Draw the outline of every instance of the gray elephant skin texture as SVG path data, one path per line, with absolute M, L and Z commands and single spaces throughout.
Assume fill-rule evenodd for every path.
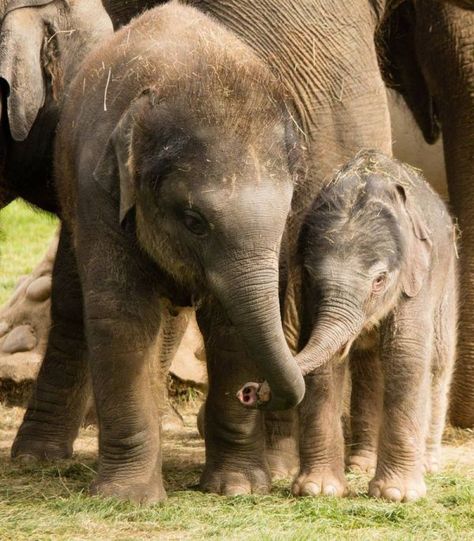
M 276 391 L 271 409 L 295 407 L 304 394 L 304 380 L 285 341 L 280 318 L 278 271 L 280 245 L 292 197 L 299 148 L 291 115 L 285 105 L 285 92 L 262 61 L 231 33 L 193 8 L 173 2 L 145 13 L 93 51 L 70 87 L 58 130 L 55 165 L 63 225 L 58 251 L 58 274 L 66 274 L 82 293 L 69 296 L 69 314 L 83 315 L 83 344 L 61 341 L 63 357 L 72 356 L 76 385 L 72 397 L 80 397 L 87 382 L 85 356 L 79 359 L 76 352 L 87 350 L 99 424 L 99 468 L 92 492 L 149 502 L 163 499 L 158 409 L 149 379 L 164 296 L 179 305 L 198 300 L 203 309 L 200 324 L 205 326 L 221 320 L 229 321 L 229 342 L 242 341 L 262 376 L 267 378 Z M 36 400 L 20 429 L 13 448 L 14 456 L 31 453 L 30 436 L 52 424 L 63 437 L 62 448 L 69 449 L 77 428 L 53 411 L 47 420 L 34 414 L 51 387 L 47 384 L 63 361 L 57 354 L 59 335 L 52 331 L 36 390 Z M 59 310 L 52 329 L 66 325 Z M 210 298 L 215 299 L 212 310 L 206 311 Z M 81 405 L 69 403 L 74 410 Z
M 302 350 L 295 359 L 308 379 L 318 378 L 318 368 L 330 363 L 336 372 L 341 370 L 341 361 L 353 351 L 371 364 L 380 362 L 384 380 L 383 393 L 376 405 L 380 411 L 377 457 L 375 475 L 369 486 L 369 495 L 396 501 L 410 501 L 426 495 L 423 471 L 437 471 L 440 464 L 441 439 L 444 426 L 448 393 L 455 353 L 457 308 L 457 256 L 454 225 L 446 206 L 415 170 L 375 151 L 364 151 L 339 172 L 317 197 L 305 220 L 300 240 L 304 271 L 303 294 L 307 325 L 302 332 Z M 327 456 L 339 457 L 322 482 L 337 492 L 345 490 L 342 471 L 343 441 L 341 436 L 338 441 L 333 440 L 325 451 Z M 317 431 L 321 419 L 313 405 L 319 399 L 308 392 L 301 407 L 307 414 L 314 409 L 313 431 Z M 341 386 L 334 385 L 325 400 L 341 404 L 342 399 Z M 295 482 L 294 491 L 307 490 L 312 478 L 301 476 Z M 353 374 L 353 393 L 362 392 L 354 379 L 358 376 Z M 355 455 L 351 462 L 358 464 Z

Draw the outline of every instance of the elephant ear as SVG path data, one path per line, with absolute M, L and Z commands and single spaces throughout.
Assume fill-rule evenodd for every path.
M 122 225 L 128 213 L 135 205 L 135 187 L 131 161 L 131 147 L 133 127 L 133 106 L 126 111 L 114 129 L 107 143 L 104 151 L 94 171 L 94 177 L 97 182 L 110 193 L 115 192 L 115 181 L 118 176 L 119 182 L 119 220 Z
M 409 297 L 415 297 L 420 291 L 428 274 L 431 261 L 432 242 L 430 232 L 426 224 L 420 215 L 414 203 L 412 195 L 406 192 L 405 188 L 400 183 L 396 187 L 402 202 L 403 207 L 407 215 L 410 231 L 408 232 L 407 251 L 405 259 L 406 265 L 402 275 L 402 288 L 404 293 Z
M 42 64 L 42 51 L 45 35 L 45 29 L 40 12 L 36 10 L 28 10 L 20 9 L 21 5 L 12 10 L 7 9 L 8 15 L 4 18 L 0 32 L 0 79 L 6 82 L 7 96 L 7 111 L 10 130 L 13 140 L 22 141 L 26 139 L 37 116 L 38 112 L 45 102 L 46 90 Z

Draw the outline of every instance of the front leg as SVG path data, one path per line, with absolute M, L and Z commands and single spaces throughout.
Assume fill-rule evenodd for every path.
M 377 450 L 380 420 L 382 407 L 383 389 L 383 380 L 379 352 L 379 338 L 377 330 L 362 337 L 352 346 L 350 354 L 350 366 L 352 386 L 351 390 L 350 415 L 351 440 L 347 460 L 347 467 L 352 471 L 360 471 L 374 473 L 377 459 Z
M 88 343 L 91 373 L 99 426 L 99 457 L 98 474 L 91 488 L 92 492 L 107 496 L 113 496 L 138 502 L 153 502 L 163 500 L 166 496 L 163 486 L 161 472 L 160 421 L 156 398 L 164 393 L 157 393 L 156 385 L 151 385 L 157 333 L 159 329 L 161 304 L 158 294 L 159 281 L 153 267 L 135 250 L 118 235 L 110 236 L 103 232 L 92 239 L 80 239 L 78 252 L 80 268 L 84 269 L 82 278 L 84 297 L 86 334 Z
M 347 492 L 347 487 L 344 475 L 344 442 L 341 418 L 343 398 L 345 365 L 331 363 L 313 372 L 305 377 L 306 387 L 306 393 L 302 403 L 299 408 L 300 435 L 299 441 L 300 453 L 300 471 L 293 485 L 292 490 L 295 495 L 306 496 L 344 496 Z
M 369 486 L 369 495 L 376 497 L 381 497 L 393 501 L 412 501 L 424 496 L 427 492 L 423 476 L 423 464 L 428 415 L 429 375 L 433 335 L 433 326 L 430 317 L 430 299 L 420 296 L 413 299 L 403 299 L 393 313 L 384 324 L 382 330 L 382 366 L 385 384 L 382 417 L 376 473 Z
M 245 408 L 236 398 L 236 391 L 240 381 L 259 380 L 254 364 L 249 360 L 242 348 L 242 343 L 234 328 L 227 325 L 219 316 L 219 307 L 211 306 L 198 312 L 198 322 L 204 337 L 209 376 L 209 389 L 205 407 L 204 421 L 205 425 L 204 432 L 206 448 L 206 465 L 201 477 L 200 486 L 205 491 L 228 495 L 234 495 L 269 492 L 271 485 L 270 473 L 265 458 L 265 445 L 262 413 L 257 410 Z

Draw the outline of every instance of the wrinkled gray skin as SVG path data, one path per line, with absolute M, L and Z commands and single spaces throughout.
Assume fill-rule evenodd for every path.
M 279 76 L 292 97 L 296 112 L 295 116 L 303 127 L 305 141 L 310 149 L 310 170 L 305 181 L 299 184 L 293 200 L 293 212 L 288 223 L 287 235 L 289 251 L 289 282 L 284 302 L 284 330 L 292 348 L 296 350 L 298 341 L 299 307 L 298 265 L 296 261 L 296 240 L 304 211 L 313 199 L 322 181 L 361 147 L 378 147 L 390 151 L 390 133 L 383 86 L 377 66 L 375 46 L 371 38 L 383 13 L 385 3 L 381 1 L 349 3 L 312 1 L 299 4 L 292 1 L 279 2 L 277 11 L 272 0 L 241 0 L 237 2 L 196 1 L 199 8 L 212 14 L 226 26 L 237 33 Z M 241 344 L 228 341 L 225 322 L 221 321 L 213 328 L 212 339 L 206 341 L 212 383 L 206 407 L 206 434 L 207 464 L 202 480 L 203 488 L 226 494 L 245 493 L 269 488 L 268 464 L 274 474 L 285 474 L 293 467 L 294 449 L 288 444 L 295 423 L 291 413 L 276 428 L 272 422 L 264 456 L 262 445 L 262 416 L 260 412 L 242 412 L 234 397 L 236 389 L 230 383 L 256 379 L 256 373 Z M 463 74 L 456 66 L 470 69 L 460 54 L 469 35 L 460 25 L 436 26 L 425 41 L 428 61 L 435 58 L 430 52 L 430 43 L 443 43 L 444 35 L 454 46 L 442 49 L 442 55 L 449 57 L 448 63 L 438 63 L 435 69 L 447 65 L 456 70 L 450 78 L 437 77 L 441 85 L 446 81 L 458 86 Z M 139 11 L 146 3 L 138 1 L 126 3 L 108 2 L 114 21 L 114 6 L 119 10 L 122 21 Z M 320 395 L 335 382 L 332 375 L 324 372 L 311 384 Z M 467 132 L 462 126 L 472 115 L 457 115 L 454 108 L 449 119 L 446 115 L 445 126 L 453 119 L 461 125 L 459 133 Z M 320 468 L 310 455 L 307 460 L 302 456 L 302 469 Z M 330 435 L 330 421 L 318 437 L 322 442 Z M 439 6 L 437 2 L 417 2 L 417 9 Z M 470 187 L 468 183 L 459 190 L 460 197 Z M 326 411 L 329 420 L 334 411 L 329 404 Z M 463 152 L 468 145 L 452 144 Z M 371 401 L 361 406 L 366 415 Z M 409 70 L 409 78 L 421 70 Z M 443 99 L 441 103 L 450 104 L 456 100 Z M 459 191 L 454 179 L 452 191 Z M 418 88 L 416 79 L 410 90 Z M 446 87 L 446 93 L 453 95 L 452 89 Z M 460 138 L 467 143 L 473 138 Z M 456 166 L 456 160 L 452 159 L 452 168 Z M 411 59 L 421 56 L 407 55 Z M 425 85 L 420 94 L 424 97 Z M 210 335 L 210 328 L 203 333 Z M 62 442 L 64 437 L 55 437 Z
M 307 423 L 306 429 L 316 433 L 325 421 L 324 409 L 332 406 L 341 412 L 343 362 L 349 350 L 368 364 L 376 364 L 380 358 L 384 382 L 383 396 L 378 397 L 380 431 L 375 475 L 369 486 L 369 495 L 396 501 L 410 501 L 426 495 L 423 471 L 437 471 L 440 463 L 441 439 L 447 406 L 447 396 L 455 352 L 457 299 L 455 230 L 448 211 L 441 200 L 415 171 L 376 152 L 360 152 L 319 195 L 307 216 L 300 239 L 304 270 L 303 284 L 305 319 L 301 344 L 305 348 L 295 357 L 308 382 L 319 375 L 314 370 L 328 363 L 337 367 L 333 374 L 342 382 L 323 397 L 307 393 L 299 415 L 305 416 L 307 402 L 321 401 L 320 414 Z M 343 495 L 346 490 L 343 469 L 343 439 L 340 422 L 332 439 L 320 447 L 311 449 L 315 455 L 340 457 L 331 469 L 298 476 L 293 485 L 294 493 Z
M 299 307 L 298 265 L 293 256 L 302 215 L 317 191 L 321 181 L 361 147 L 378 147 L 390 151 L 390 138 L 387 134 L 388 118 L 384 112 L 384 100 L 380 95 L 380 79 L 374 60 L 377 54 L 384 73 L 394 87 L 403 94 L 428 142 L 436 138 L 436 117 L 440 117 L 448 140 L 445 144 L 450 196 L 463 228 L 462 275 L 468 278 L 474 245 L 471 241 L 472 209 L 472 137 L 466 136 L 470 133 L 473 115 L 472 68 L 469 52 L 472 39 L 472 14 L 455 6 L 471 7 L 471 1 L 428 1 L 319 2 L 280 2 L 277 11 L 270 0 L 217 2 L 205 1 L 194 2 L 199 9 L 212 14 L 244 39 L 280 76 L 294 98 L 297 114 L 303 125 L 312 160 L 308 177 L 296 192 L 293 205 L 295 212 L 288 223 L 290 281 L 284 301 L 284 329 L 291 347 L 296 352 L 300 320 Z M 252 449 L 260 449 L 255 439 L 260 432 L 255 423 L 260 416 L 243 418 L 219 392 L 219 386 L 212 383 L 207 408 L 206 443 L 208 462 L 202 485 L 219 492 L 250 492 L 253 484 L 243 470 L 250 471 L 261 462 Z M 377 415 L 373 415 L 382 373 L 375 367 L 368 371 L 365 354 L 352 355 L 351 367 L 357 389 L 353 396 L 354 419 L 360 419 L 352 426 L 353 447 L 358 449 L 353 462 L 363 469 L 373 468 L 375 455 Z M 467 426 L 473 422 L 471 365 L 472 361 L 471 301 L 467 290 L 467 302 L 462 311 L 460 358 L 453 393 L 452 421 Z M 283 476 L 293 471 L 295 451 L 290 442 L 295 427 L 294 416 L 286 412 L 277 425 L 267 412 L 265 419 L 267 426 L 266 457 L 274 476 Z M 144 1 L 128 2 L 125 10 L 112 0 L 105 2 L 116 24 L 144 6 Z M 312 385 L 320 395 L 337 382 L 326 370 Z M 215 351 L 214 356 L 222 361 L 226 344 L 213 343 L 207 346 Z M 400 23 L 398 5 L 402 11 L 417 7 Z M 232 459 L 220 451 L 234 447 L 238 459 Z M 329 403 L 325 410 L 329 420 L 335 410 Z M 228 377 L 229 370 L 224 369 L 213 380 Z M 331 437 L 326 430 L 317 438 L 322 441 Z M 377 29 L 377 52 L 371 37 Z M 231 443 L 228 434 L 235 434 L 238 445 Z M 305 39 L 301 39 L 301 28 L 305 28 Z M 437 102 L 437 114 L 431 105 Z M 211 364 L 209 369 L 211 376 L 215 368 Z
M 454 0 L 447 2 L 440 0 L 406 0 L 392 3 L 398 8 L 389 12 L 380 30 L 385 46 L 381 56 L 385 61 L 389 84 L 402 94 L 413 113 L 428 143 L 435 141 L 441 128 L 443 140 L 450 203 L 462 233 L 460 241 L 460 277 L 463 297 L 461 306 L 457 360 L 450 401 L 450 420 L 455 426 L 474 427 L 474 289 L 470 286 L 474 269 L 474 163 L 472 159 L 474 152 L 474 61 L 472 53 L 474 40 L 474 2 L 470 0 Z
M 287 409 L 298 404 L 304 393 L 304 380 L 285 341 L 280 318 L 278 279 L 279 252 L 296 178 L 298 151 L 294 122 L 284 102 L 284 90 L 262 61 L 235 36 L 197 10 L 172 2 L 142 15 L 94 50 L 69 88 L 56 142 L 56 172 L 63 224 L 58 252 L 62 266 L 56 268 L 55 285 L 65 274 L 82 294 L 68 295 L 69 317 L 54 317 L 47 352 L 36 388 L 36 401 L 29 410 L 15 442 L 13 454 L 29 454 L 32 444 L 28 437 L 44 424 L 63 432 L 61 446 L 47 438 L 34 442 L 34 453 L 70 454 L 78 426 L 78 417 L 66 419 L 60 389 L 51 401 L 57 371 L 69 360 L 68 369 L 75 372 L 76 388 L 70 391 L 65 412 L 80 410 L 87 381 L 87 363 L 76 353 L 87 349 L 99 424 L 99 469 L 92 491 L 147 503 L 165 498 L 161 475 L 160 429 L 156 398 L 162 395 L 150 386 L 156 340 L 162 319 L 163 297 L 169 298 L 178 306 L 193 301 L 201 305 L 199 321 L 208 339 L 223 339 L 215 329 L 224 323 L 226 343 L 244 345 L 256 372 L 267 378 L 276 391 L 269 408 Z M 83 330 L 70 343 L 61 342 L 62 355 L 57 355 L 60 336 L 53 330 L 69 321 L 73 313 L 77 325 L 84 318 Z M 268 473 L 264 470 L 254 480 L 264 488 Z M 41 401 L 55 402 L 46 416 Z M 75 257 L 63 257 L 73 250 Z
M 362 146 L 390 150 L 390 129 L 385 89 L 379 72 L 374 42 L 366 37 L 374 34 L 379 10 L 362 0 L 348 6 L 337 1 L 286 2 L 277 8 L 271 0 L 241 0 L 237 2 L 196 2 L 197 6 L 235 32 L 280 79 L 293 106 L 291 115 L 299 125 L 295 132 L 310 150 L 308 174 L 297 183 L 285 235 L 286 256 L 279 279 L 287 293 L 282 296 L 285 334 L 293 351 L 297 350 L 299 322 L 299 269 L 296 257 L 296 240 L 305 209 L 311 203 L 322 181 Z M 234 277 L 216 282 L 219 272 L 209 274 L 202 284 L 214 291 L 200 306 L 198 317 L 205 339 L 211 385 L 206 405 L 206 466 L 200 482 L 203 489 L 228 495 L 270 490 L 271 475 L 286 475 L 295 465 L 296 450 L 292 441 L 295 425 L 294 413 L 286 412 L 275 426 L 275 415 L 243 409 L 234 396 L 238 386 L 248 380 L 260 380 L 275 367 L 274 379 L 283 382 L 294 365 L 275 327 L 280 320 L 275 308 L 277 266 L 274 259 L 269 265 L 265 253 L 274 258 L 280 247 L 275 237 L 281 225 L 283 199 L 275 206 L 272 193 L 259 196 L 254 185 L 265 191 L 266 183 L 255 183 L 261 174 L 242 167 L 239 156 L 238 172 L 252 176 L 251 203 L 232 204 L 232 220 L 225 226 L 237 232 L 230 246 L 244 242 L 253 245 L 225 269 Z M 137 263 L 109 266 L 98 273 L 99 291 L 113 280 L 125 280 L 116 286 L 117 295 L 137 300 L 110 319 L 111 330 L 102 330 L 115 338 L 124 328 L 123 351 L 131 353 L 122 365 L 126 374 L 95 384 L 96 399 L 107 404 L 101 426 L 101 466 L 96 490 L 145 501 L 163 497 L 159 472 L 158 443 L 143 445 L 142 438 L 158 430 L 151 414 L 153 401 L 145 399 L 138 403 L 133 397 L 151 398 L 141 379 L 135 379 L 133 366 L 143 366 L 143 356 L 136 363 L 129 346 L 135 344 L 129 333 L 150 339 L 159 317 L 150 307 L 142 311 L 141 298 L 151 307 L 152 290 L 139 286 L 138 276 L 152 272 L 147 282 L 161 282 L 176 304 L 189 302 L 189 298 L 178 298 L 176 283 L 166 273 L 158 279 L 156 267 L 150 272 L 137 253 Z M 83 392 L 87 384 L 80 344 L 83 338 L 79 280 L 67 265 L 67 257 L 60 257 L 57 269 L 74 285 L 67 301 L 58 299 L 58 316 L 65 320 L 64 335 L 74 338 L 74 353 L 67 359 L 53 339 L 40 375 L 36 399 L 19 434 L 14 452 L 40 456 L 69 456 L 76 432 Z M 92 126 L 106 107 L 116 115 L 118 105 L 110 97 L 117 78 L 101 70 L 101 83 L 90 102 L 101 100 L 88 115 Z M 105 145 L 113 127 L 106 123 L 92 131 L 98 138 L 90 152 Z M 238 304 L 232 291 L 248 284 L 255 287 L 255 295 Z M 258 219 L 267 223 L 254 228 L 252 235 L 242 236 L 243 225 Z M 271 133 L 263 137 L 277 149 L 282 135 Z M 254 336 L 261 341 L 258 356 L 254 346 L 239 335 Z M 71 252 L 69 232 L 62 235 L 62 253 Z M 302 468 L 311 469 L 315 466 L 310 455 L 302 455 Z M 96 225 L 89 230 L 99 251 L 97 261 L 105 252 L 97 242 Z M 217 158 L 228 154 L 232 168 L 233 153 L 217 145 Z M 48 414 L 43 416 L 45 398 L 56 397 Z M 105 205 L 109 200 L 99 191 L 91 202 Z M 111 372 L 97 363 L 96 381 Z M 117 304 L 112 302 L 97 317 L 112 315 Z M 326 375 L 318 379 L 315 392 L 326 387 Z M 129 422 L 110 422 L 119 411 Z M 230 323 L 244 317 L 246 321 L 238 330 Z M 256 281 L 243 279 L 253 272 L 261 275 Z M 262 350 L 266 358 L 266 370 L 260 370 Z M 254 242 L 253 235 L 264 226 L 265 232 Z M 115 344 L 112 357 L 119 354 L 121 341 Z M 81 80 L 78 102 L 87 86 Z M 124 258 L 126 250 L 117 248 L 116 257 Z M 70 178 L 72 169 L 65 167 L 64 178 Z M 265 442 L 264 423 L 271 428 Z M 292 389 L 291 384 L 281 387 L 288 394 Z M 218 292 L 224 290 L 229 293 L 227 300 Z M 76 200 L 72 191 L 66 201 Z M 107 220 L 117 220 L 113 211 Z M 212 253 L 197 248 L 197 254 Z M 140 10 L 140 2 L 135 4 L 135 13 Z M 87 251 L 81 257 L 95 257 Z M 248 308 L 256 319 L 247 317 Z M 302 422 L 312 422 L 312 414 Z M 125 15 L 120 3 L 120 18 Z M 51 429 L 45 432 L 45 420 Z M 133 472 L 133 480 L 124 473 Z M 78 149 L 68 150 L 73 156 Z M 264 262 L 266 271 L 259 272 Z M 264 210 L 272 202 L 272 210 Z M 149 456 L 158 457 L 151 463 Z
M 19 196 L 47 211 L 57 212 L 57 205 L 52 179 L 52 151 L 54 136 L 64 91 L 76 72 L 81 61 L 90 49 L 103 37 L 112 33 L 112 23 L 99 0 L 71 0 L 67 1 L 27 0 L 23 2 L 12 2 L 1 0 L 0 5 L 0 93 L 1 97 L 0 160 L 0 208 Z M 14 3 L 17 9 L 10 10 Z
M 381 13 L 377 6 L 362 0 L 348 4 L 337 1 L 279 2 L 277 10 L 273 0 L 240 0 L 236 2 L 199 1 L 196 5 L 236 33 L 281 80 L 293 106 L 292 115 L 299 125 L 296 131 L 309 150 L 308 174 L 298 182 L 292 201 L 292 210 L 286 224 L 285 236 L 286 256 L 282 261 L 280 276 L 284 332 L 293 352 L 298 348 L 300 278 L 296 241 L 306 208 L 313 200 L 323 180 L 362 147 L 375 147 L 391 152 L 390 129 L 385 90 L 378 67 L 373 35 Z M 264 350 L 278 348 L 270 353 L 274 360 L 265 368 L 288 366 L 276 378 L 283 377 L 292 363 L 274 325 L 280 320 L 275 313 L 275 289 L 269 295 L 267 287 L 275 288 L 276 269 L 274 260 L 265 269 L 264 288 L 256 288 L 254 296 L 241 305 L 230 299 L 220 299 L 216 289 L 200 307 L 198 317 L 206 342 L 206 353 L 211 381 L 205 415 L 206 465 L 201 480 L 202 489 L 225 494 L 240 494 L 269 491 L 271 482 L 270 471 L 275 476 L 286 475 L 298 465 L 294 441 L 295 414 L 289 411 L 281 415 L 245 410 L 235 398 L 236 389 L 245 381 L 262 379 L 261 360 L 236 333 L 236 329 L 222 313 L 223 303 L 227 312 L 247 310 L 247 302 L 256 312 L 243 328 L 264 341 Z M 80 403 L 81 385 L 85 380 L 80 362 L 67 364 L 68 381 L 65 385 L 59 376 L 64 373 L 65 358 L 57 356 L 51 369 L 46 361 L 37 387 L 55 395 L 54 409 L 62 412 L 45 419 L 39 415 L 43 406 L 39 398 L 28 414 L 32 423 L 23 426 L 19 436 L 25 443 L 23 451 L 40 457 L 56 449 L 54 456 L 67 456 L 71 450 L 76 428 L 74 409 Z M 104 466 L 97 486 L 99 490 L 137 499 L 151 499 L 163 497 L 155 476 L 138 488 L 128 479 L 122 479 L 118 491 L 104 480 L 114 476 Z M 221 282 L 220 287 L 230 292 L 240 284 L 251 283 L 242 278 L 266 261 L 262 247 L 258 243 L 245 254 L 248 264 L 226 265 L 230 283 Z M 140 456 L 132 460 L 139 438 L 131 438 L 128 445 L 108 446 L 101 440 L 102 457 L 119 457 L 122 464 L 137 471 L 145 461 L 150 468 L 151 461 Z M 131 405 L 130 414 L 135 420 L 140 408 L 133 400 L 133 394 L 113 393 L 104 388 L 103 397 L 120 396 L 119 411 Z M 94 97 L 111 107 L 110 92 L 116 83 L 113 72 L 107 87 L 107 71 Z M 132 300 L 138 287 L 132 271 L 140 264 L 130 266 L 132 276 L 123 276 L 128 296 Z M 227 225 L 239 232 L 234 242 L 254 242 L 240 233 L 245 229 L 240 222 L 244 214 Z M 254 215 L 268 221 L 281 220 L 279 206 L 272 205 L 273 217 L 257 209 Z M 273 196 L 257 197 L 252 184 L 252 200 L 247 211 L 271 201 Z M 131 330 L 126 309 L 124 319 L 114 322 L 113 339 L 120 334 L 118 329 Z M 316 394 L 332 383 L 332 375 L 324 374 L 314 383 Z M 319 468 L 310 456 L 302 456 L 301 469 Z M 169 289 L 169 296 L 175 295 L 175 283 L 165 275 L 162 279 Z M 333 432 L 329 421 L 318 437 L 323 441 Z M 107 135 L 101 128 L 94 131 L 105 145 Z M 149 319 L 146 309 L 141 316 L 131 318 L 137 323 Z M 81 309 L 67 308 L 75 313 L 71 320 L 81 320 Z M 125 424 L 132 432 L 144 426 L 134 422 Z M 136 297 L 152 298 L 149 287 L 145 293 L 138 291 Z M 127 331 L 124 335 L 126 352 L 131 342 Z M 231 215 L 240 213 L 240 205 L 234 204 Z M 91 113 L 91 124 L 99 114 L 95 109 Z M 63 250 L 67 252 L 70 241 L 65 237 Z M 268 229 L 275 235 L 281 223 Z M 147 413 L 143 418 L 156 431 Z M 106 261 L 102 250 L 97 261 Z M 269 428 L 265 441 L 264 422 Z M 146 396 L 140 386 L 136 394 Z M 119 384 L 128 378 L 117 376 Z M 134 302 L 129 309 L 135 315 Z M 91 233 L 96 244 L 97 233 Z M 107 272 L 115 267 L 107 264 Z M 79 329 L 74 336 L 82 337 Z M 256 173 L 250 173 L 255 183 Z M 112 427 L 105 419 L 104 426 Z M 197 248 L 197 253 L 208 253 Z M 129 366 L 135 366 L 131 357 Z M 188 302 L 187 298 L 175 302 Z

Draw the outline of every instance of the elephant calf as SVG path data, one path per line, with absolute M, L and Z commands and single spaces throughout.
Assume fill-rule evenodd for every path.
M 140 15 L 89 55 L 70 87 L 57 134 L 55 166 L 63 223 L 53 277 L 52 328 L 33 400 L 13 446 L 12 456 L 61 457 L 70 455 L 82 414 L 89 364 L 99 423 L 99 466 L 93 492 L 146 502 L 165 498 L 161 474 L 160 430 L 156 400 L 164 381 L 151 386 L 157 334 L 163 322 L 164 296 L 180 307 L 199 300 L 198 318 L 206 339 L 224 336 L 229 347 L 224 355 L 232 356 L 234 345 L 244 341 L 249 357 L 255 360 L 255 371 L 268 379 L 274 391 L 270 407 L 284 409 L 297 405 L 304 395 L 304 379 L 285 341 L 280 320 L 278 278 L 279 251 L 295 183 L 298 144 L 280 83 L 251 50 L 211 18 L 179 2 L 171 2 Z M 219 427 L 206 422 L 207 463 L 202 482 L 204 490 L 235 492 L 242 458 L 229 452 L 233 442 L 225 446 L 217 444 Z M 255 486 L 267 488 L 271 479 L 265 465 L 255 475 Z M 222 468 L 217 459 L 229 454 L 228 468 Z M 209 363 L 219 365 L 222 359 L 209 358 Z
M 317 366 L 331 359 L 334 373 L 338 371 L 337 362 L 351 349 L 366 350 L 368 362 L 376 362 L 379 352 L 384 380 L 383 400 L 376 471 L 369 487 L 370 495 L 397 501 L 415 500 L 426 493 L 423 475 L 424 464 L 433 469 L 438 462 L 446 410 L 447 396 L 455 352 L 457 301 L 455 231 L 448 211 L 441 200 L 414 170 L 373 151 L 359 153 L 320 194 L 308 215 L 301 239 L 305 273 L 305 320 L 311 323 L 304 339 L 309 341 L 297 360 L 304 374 L 318 378 Z M 319 421 L 317 411 L 308 416 L 315 401 L 310 394 L 302 407 L 307 419 L 307 432 L 315 434 L 320 443 L 322 436 L 309 428 Z M 315 473 L 320 477 L 323 461 L 316 461 L 309 473 L 295 482 L 302 488 Z M 335 448 L 326 453 L 342 456 L 342 438 L 331 441 Z M 341 386 L 336 387 L 333 373 L 332 386 L 333 400 L 341 401 Z M 330 473 L 340 480 L 343 474 L 341 469 Z M 303 450 L 312 443 L 302 441 Z
M 374 151 L 363 151 L 346 166 L 319 194 L 307 216 L 300 238 L 304 272 L 303 280 L 304 320 L 301 345 L 306 347 L 297 355 L 297 361 L 306 377 L 306 396 L 300 408 L 300 443 L 301 469 L 293 487 L 295 494 L 309 495 L 322 494 L 342 495 L 347 491 L 344 476 L 344 443 L 341 424 L 344 366 L 339 360 L 362 352 L 367 364 L 381 362 L 384 381 L 382 416 L 380 422 L 376 471 L 369 487 L 370 495 L 396 501 L 415 500 L 425 494 L 424 468 L 433 471 L 438 465 L 448 392 L 455 352 L 457 299 L 455 232 L 448 210 L 440 199 L 414 170 Z M 270 390 L 250 384 L 238 396 L 246 404 L 265 400 Z M 353 381 L 353 390 L 370 389 L 372 383 Z

